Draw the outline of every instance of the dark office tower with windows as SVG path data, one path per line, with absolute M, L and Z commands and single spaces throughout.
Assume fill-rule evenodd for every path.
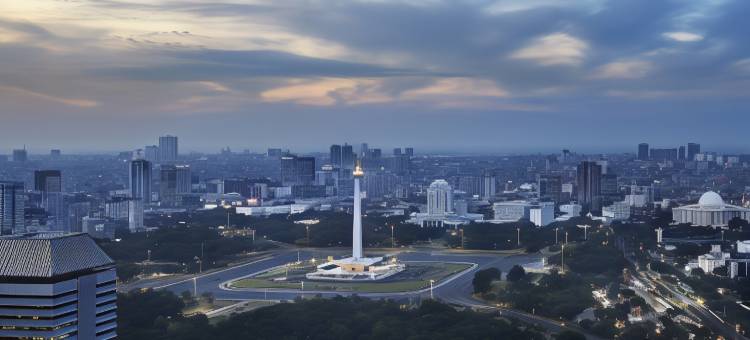
M 12 156 L 12 160 L 15 162 L 26 162 L 28 159 L 28 155 L 26 150 L 25 148 L 23 149 L 17 149 L 13 150 Z
M 382 150 L 378 148 L 375 148 L 370 150 L 369 154 L 372 159 L 378 159 L 382 157 Z
M 62 185 L 61 174 L 59 170 L 38 170 L 34 172 L 34 189 L 40 194 L 41 206 L 47 212 L 48 216 L 47 220 L 51 230 L 64 231 L 67 229 L 67 213 L 65 208 L 62 190 Z
M 96 243 L 89 235 L 77 233 L 68 235 L 44 234 L 26 234 L 0 237 L 0 294 L 2 298 L 2 309 L 0 333 L 0 339 L 89 339 L 94 340 L 113 339 L 117 337 L 117 301 L 115 263 Z
M 393 155 L 396 156 L 401 156 L 402 154 L 402 149 L 400 148 L 394 148 L 393 151 Z
M 312 185 L 315 179 L 315 157 L 300 157 L 288 154 L 281 157 L 281 177 L 282 185 L 288 186 L 301 185 Z
M 647 143 L 640 143 L 638 146 L 638 152 L 637 159 L 642 161 L 646 161 L 649 160 L 649 144 Z
M 694 143 L 688 143 L 687 148 L 687 160 L 691 161 L 695 160 L 695 155 L 701 153 L 701 148 L 700 144 Z
M 130 162 L 129 177 L 129 185 L 130 197 L 141 200 L 145 204 L 151 203 L 152 183 L 152 163 L 144 159 L 137 159 Z
M 353 147 L 351 145 L 345 144 L 342 147 L 342 168 L 344 169 L 348 169 L 353 170 L 355 162 L 356 156 L 353 151 Z
M 680 146 L 678 150 L 678 160 L 682 160 L 682 161 L 686 160 L 686 151 L 685 146 Z
M 159 137 L 159 161 L 164 162 L 172 162 L 177 160 L 178 156 L 178 137 L 169 135 Z
M 8 235 L 16 233 L 21 233 L 25 232 L 24 209 L 24 186 L 22 182 L 16 182 L 0 181 L 0 235 Z
M 44 192 L 61 192 L 62 190 L 61 172 L 58 170 L 36 170 L 34 174 L 35 191 Z
M 341 145 L 333 144 L 335 145 L 331 145 L 330 150 L 330 161 L 331 165 L 335 168 L 340 169 L 342 165 L 342 149 Z
M 410 147 L 406 147 L 408 148 L 405 148 L 405 154 L 410 157 L 413 157 L 414 155 L 414 149 Z
M 160 169 L 160 175 L 159 198 L 162 205 L 169 206 L 178 206 L 183 195 L 191 193 L 191 173 L 189 165 L 162 165 Z
M 50 157 L 53 159 L 59 159 L 61 155 L 61 150 L 59 149 L 52 149 L 50 152 Z
M 562 184 L 562 179 L 560 175 L 540 174 L 537 179 L 538 194 L 540 201 L 551 201 L 557 203 L 561 202 Z
M 582 161 L 577 168 L 578 203 L 592 212 L 601 212 L 601 181 L 602 173 L 601 166 L 595 162 L 587 161 Z

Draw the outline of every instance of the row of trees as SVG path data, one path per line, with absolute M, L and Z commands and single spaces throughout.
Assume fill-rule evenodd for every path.
M 458 311 L 448 305 L 430 300 L 424 301 L 418 308 L 408 308 L 393 301 L 376 301 L 354 297 L 350 298 L 339 297 L 331 299 L 316 298 L 280 304 L 233 316 L 212 326 L 204 316 L 184 317 L 179 313 L 184 304 L 181 299 L 169 292 L 145 291 L 120 295 L 119 335 L 123 340 L 164 339 L 373 339 L 544 339 L 543 335 L 531 328 L 523 327 L 514 322 L 495 318 L 491 315 L 465 311 Z

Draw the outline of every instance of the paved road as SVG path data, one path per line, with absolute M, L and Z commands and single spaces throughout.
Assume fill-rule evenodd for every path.
M 261 272 L 270 268 L 299 260 L 305 261 L 314 257 L 320 259 L 328 255 L 344 255 L 346 250 L 319 249 L 307 250 L 280 249 L 262 258 L 248 263 L 190 278 L 159 284 L 145 281 L 142 285 L 136 284 L 131 288 L 144 288 L 167 289 L 177 294 L 186 291 L 192 292 L 196 289 L 198 294 L 210 291 L 216 299 L 233 300 L 267 299 L 272 300 L 292 300 L 298 297 L 313 295 L 319 295 L 327 297 L 356 295 L 373 298 L 425 298 L 430 296 L 429 288 L 414 292 L 386 293 L 313 292 L 284 289 L 267 289 L 229 290 L 221 288 L 221 284 L 238 278 Z M 471 280 L 475 271 L 491 267 L 495 267 L 507 273 L 513 265 L 529 263 L 540 259 L 541 254 L 502 255 L 490 253 L 460 253 L 422 249 L 402 249 L 398 257 L 402 261 L 474 262 L 475 267 L 439 283 L 433 290 L 434 297 L 444 302 L 481 310 L 498 310 L 501 314 L 540 326 L 551 332 L 557 332 L 567 329 L 584 333 L 588 339 L 597 340 L 600 339 L 587 333 L 573 325 L 566 325 L 560 322 L 514 310 L 498 308 L 484 303 L 471 297 L 473 289 Z

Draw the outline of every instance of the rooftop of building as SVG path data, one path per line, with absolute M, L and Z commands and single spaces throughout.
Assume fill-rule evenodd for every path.
M 88 234 L 79 233 L 71 234 L 49 233 L 33 233 L 0 237 L 0 281 L 21 278 L 50 278 L 94 270 L 100 268 L 114 265 L 114 261 L 102 250 Z

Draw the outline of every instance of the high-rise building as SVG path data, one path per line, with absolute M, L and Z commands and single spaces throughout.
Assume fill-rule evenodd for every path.
M 406 147 L 408 148 L 405 148 L 405 154 L 410 157 L 413 157 L 414 155 L 414 149 L 410 147 Z
M 645 143 L 640 143 L 638 146 L 638 154 L 637 156 L 638 160 L 645 161 L 649 160 L 649 144 Z
M 434 180 L 427 190 L 427 213 L 430 215 L 444 215 L 453 212 L 453 194 L 452 187 L 444 180 Z
M 400 148 L 394 148 L 393 151 L 393 155 L 396 156 L 401 156 L 402 154 L 402 149 Z
M 144 159 L 137 159 L 130 162 L 129 175 L 129 191 L 130 197 L 141 200 L 145 204 L 151 203 L 152 183 L 152 171 L 151 162 Z
M 44 192 L 61 192 L 62 190 L 61 172 L 58 170 L 36 170 L 34 174 L 35 191 Z
M 25 148 L 23 149 L 17 149 L 13 150 L 12 156 L 12 160 L 15 162 L 26 162 L 28 159 L 28 155 L 26 150 Z
M 678 160 L 686 160 L 686 150 L 685 146 L 680 146 L 678 149 Z
M 53 159 L 59 159 L 61 156 L 61 150 L 59 149 L 51 149 L 50 153 L 50 157 Z
M 159 161 L 164 162 L 172 162 L 178 160 L 178 138 L 179 137 L 175 136 L 168 135 L 159 137 L 159 144 L 158 148 L 159 152 Z
M 339 169 L 342 167 L 342 149 L 341 145 L 337 145 L 335 144 L 330 146 L 330 162 L 333 167 Z
M 537 178 L 537 187 L 539 199 L 541 201 L 551 201 L 557 203 L 561 202 L 562 186 L 562 179 L 560 175 L 544 174 L 540 174 Z
M 7 235 L 25 232 L 24 207 L 25 196 L 24 195 L 24 185 L 20 182 L 14 182 L 0 181 L 0 235 Z
M 170 206 L 176 206 L 181 195 L 187 194 L 191 193 L 191 173 L 189 165 L 162 165 L 160 169 L 160 176 L 159 197 L 161 205 Z
M 578 165 L 577 170 L 578 203 L 587 208 L 593 212 L 601 212 L 601 166 L 592 161 L 583 161 Z
M 479 194 L 482 199 L 487 200 L 494 198 L 496 194 L 496 178 L 494 172 L 487 171 L 482 175 L 481 180 L 480 192 Z
M 159 158 L 159 147 L 156 145 L 148 145 L 144 147 L 144 159 L 148 161 L 154 163 L 154 162 L 158 162 Z
M 67 231 L 68 216 L 62 192 L 62 185 L 61 174 L 59 170 L 37 170 L 34 174 L 34 179 L 35 190 L 41 194 L 41 206 L 47 213 L 47 224 L 50 230 L 61 231 Z
M 359 158 L 367 158 L 369 154 L 369 147 L 367 143 L 362 143 L 361 146 L 360 151 Z
M 701 148 L 700 144 L 694 143 L 688 143 L 687 148 L 687 160 L 690 161 L 694 161 L 695 159 L 695 155 L 701 153 Z
M 342 169 L 353 170 L 355 164 L 356 156 L 353 151 L 353 147 L 345 143 L 342 147 L 341 151 L 342 157 Z M 345 175 L 349 172 L 344 172 Z
M 315 179 L 315 157 L 301 157 L 288 154 L 281 157 L 281 181 L 283 186 L 302 185 L 312 185 Z
M 283 153 L 281 149 L 279 148 L 268 148 L 267 151 L 266 156 L 269 158 L 277 158 L 281 157 Z
M 27 234 L 0 237 L 0 293 L 3 297 L 2 306 L 3 314 L 0 318 L 0 339 L 111 339 L 117 336 L 116 274 L 113 260 L 86 234 L 70 234 L 66 235 L 52 234 Z
M 144 228 L 144 205 L 142 199 L 130 199 L 128 202 L 128 227 L 131 232 L 135 232 Z

